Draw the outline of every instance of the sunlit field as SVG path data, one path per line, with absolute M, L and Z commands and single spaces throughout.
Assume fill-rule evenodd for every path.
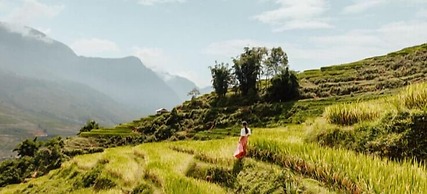
M 53 171 L 46 176 L 18 185 L 9 186 L 1 190 L 2 193 L 103 193 L 226 193 L 254 191 L 262 191 L 257 187 L 250 188 L 242 186 L 242 182 L 249 181 L 250 173 L 259 170 L 259 176 L 257 180 L 262 182 L 263 174 L 276 173 L 283 177 L 288 186 L 279 186 L 282 193 L 288 192 L 305 193 L 315 192 L 328 193 L 338 192 L 351 193 L 423 193 L 427 191 L 426 169 L 424 165 L 411 161 L 395 162 L 373 156 L 364 155 L 345 150 L 320 147 L 316 144 L 304 143 L 303 138 L 305 131 L 301 124 L 287 127 L 266 129 L 258 128 L 253 128 L 253 134 L 250 138 L 249 156 L 239 163 L 232 155 L 237 145 L 238 137 L 232 137 L 219 140 L 203 141 L 189 141 L 149 143 L 133 147 L 121 147 L 108 149 L 101 153 L 78 156 L 63 164 L 61 169 Z M 234 182 L 228 184 L 226 180 L 208 180 L 216 175 L 211 172 L 230 177 Z M 233 178 L 233 173 L 239 164 L 241 166 L 240 173 Z M 277 189 L 278 185 L 269 185 L 271 190 Z M 248 189 L 243 191 L 238 188 Z

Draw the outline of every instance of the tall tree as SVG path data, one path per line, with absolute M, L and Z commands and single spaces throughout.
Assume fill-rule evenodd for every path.
M 227 92 L 229 85 L 231 81 L 231 72 L 229 68 L 228 69 L 228 64 L 220 63 L 219 65 L 216 61 L 214 67 L 209 67 L 211 71 L 213 87 L 216 93 L 219 97 L 224 97 Z
M 268 89 L 269 86 L 269 82 L 271 82 L 273 77 L 277 75 L 288 67 L 288 59 L 287 54 L 283 51 L 281 47 L 276 47 L 278 48 L 272 48 L 269 54 L 264 63 L 264 75 L 266 79 L 266 83 Z
M 274 76 L 280 73 L 286 69 L 287 67 L 288 69 L 288 58 L 287 54 L 283 51 L 281 47 L 276 47 L 278 48 L 272 48 L 268 57 L 265 64 L 266 64 L 266 67 L 267 71 L 272 75 L 270 76 Z
M 247 95 L 251 91 L 255 93 L 258 91 L 257 87 L 257 83 L 260 79 L 262 68 L 262 61 L 264 57 L 267 53 L 267 49 L 264 47 L 252 47 L 254 48 L 245 47 L 243 53 L 237 58 L 233 59 L 234 74 L 236 78 L 239 82 L 239 88 L 243 95 Z

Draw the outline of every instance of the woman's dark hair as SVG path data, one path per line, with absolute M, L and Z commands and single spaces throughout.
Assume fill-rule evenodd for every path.
M 246 136 L 249 132 L 247 126 L 247 122 L 245 121 L 243 121 L 242 123 L 243 127 L 244 125 L 245 131 Z

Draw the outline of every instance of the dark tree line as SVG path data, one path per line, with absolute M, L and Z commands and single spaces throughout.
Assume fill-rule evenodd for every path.
M 294 72 L 289 69 L 287 54 L 283 51 L 281 47 L 273 48 L 270 50 L 264 47 L 252 47 L 254 48 L 245 47 L 243 52 L 237 57 L 233 59 L 233 64 L 231 68 L 226 64 L 222 63 L 218 64 L 217 61 L 214 67 L 210 67 L 212 78 L 213 87 L 219 98 L 224 97 L 230 88 L 233 87 L 237 94 L 251 98 L 256 97 L 262 97 L 265 101 L 274 102 L 286 101 L 298 98 L 299 96 L 299 87 L 298 80 Z

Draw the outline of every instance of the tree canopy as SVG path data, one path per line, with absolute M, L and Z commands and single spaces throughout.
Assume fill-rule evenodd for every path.
M 288 62 L 288 57 L 281 47 L 273 48 L 270 50 L 264 47 L 245 47 L 242 53 L 237 57 L 233 59 L 233 64 L 232 69 L 223 63 L 218 64 L 216 61 L 215 66 L 210 68 L 212 76 L 212 81 L 216 94 L 220 97 L 224 97 L 230 87 L 233 83 L 241 96 L 247 97 L 251 99 L 255 96 L 257 97 L 262 96 L 265 101 L 277 102 L 290 100 L 298 98 L 299 94 L 299 85 L 298 80 L 294 72 L 289 69 Z

